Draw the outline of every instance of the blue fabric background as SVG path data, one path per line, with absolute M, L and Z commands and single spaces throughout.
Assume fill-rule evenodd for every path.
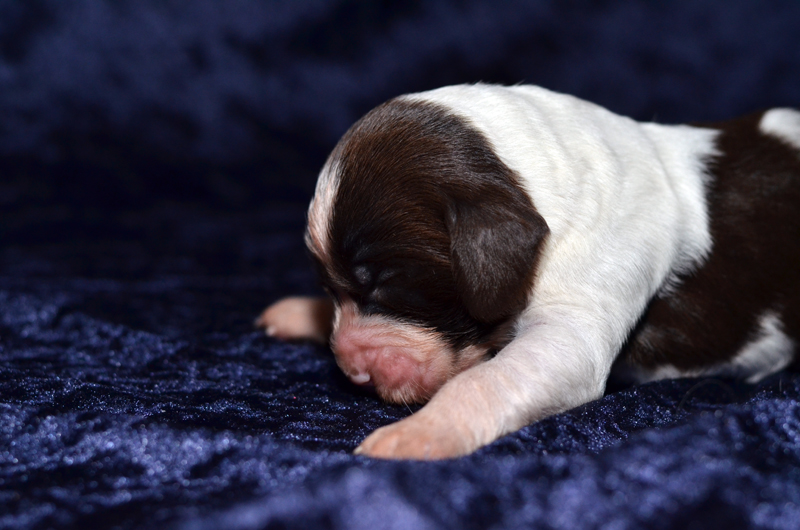
M 340 374 L 326 348 L 272 341 L 251 328 L 261 308 L 284 295 L 318 292 L 301 240 L 305 205 L 323 159 L 345 129 L 367 109 L 394 95 L 459 82 L 534 83 L 589 99 L 637 119 L 673 122 L 722 119 L 769 106 L 800 104 L 800 2 L 787 1 L 681 0 L 672 2 L 311 0 L 281 2 L 124 0 L 0 0 L 0 528 L 167 528 L 184 529 L 343 528 L 383 529 L 472 528 L 799 528 L 800 519 L 800 376 L 788 370 L 753 386 L 717 378 L 670 381 L 629 388 L 613 383 L 605 398 L 523 429 L 465 458 L 437 463 L 381 462 L 349 455 L 366 433 L 410 413 L 356 389 Z

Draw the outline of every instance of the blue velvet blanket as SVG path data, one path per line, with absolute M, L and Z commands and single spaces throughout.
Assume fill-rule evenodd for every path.
M 789 369 L 754 385 L 723 379 L 686 379 L 629 387 L 612 381 L 604 398 L 524 428 L 465 458 L 431 463 L 375 461 L 350 453 L 371 430 L 409 415 L 413 409 L 387 404 L 348 383 L 325 347 L 276 342 L 252 328 L 262 308 L 284 295 L 320 292 L 302 245 L 304 211 L 319 168 L 339 136 L 363 111 L 396 94 L 462 82 L 532 83 L 583 97 L 635 118 L 665 122 L 723 119 L 769 106 L 800 104 L 800 3 L 788 1 L 682 0 L 671 2 L 428 0 L 421 2 L 342 0 L 289 2 L 118 0 L 0 0 L 0 529 L 186 529 L 341 528 L 369 529 L 598 528 L 617 529 L 800 528 L 800 376 Z

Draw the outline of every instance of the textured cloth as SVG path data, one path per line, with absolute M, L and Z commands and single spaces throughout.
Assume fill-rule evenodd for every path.
M 325 347 L 277 342 L 253 329 L 252 321 L 267 304 L 285 295 L 319 293 L 302 241 L 305 207 L 318 170 L 335 141 L 362 112 L 393 95 L 459 82 L 530 82 L 577 95 L 636 118 L 667 122 L 722 119 L 772 105 L 800 105 L 800 3 L 688 0 L 667 3 L 441 1 L 164 2 L 160 0 L 0 1 L 0 528 L 167 528 L 182 529 L 343 528 L 365 529 L 600 528 L 799 528 L 800 520 L 800 375 L 786 370 L 755 385 L 713 378 L 667 381 L 629 388 L 613 382 L 604 398 L 524 428 L 467 457 L 443 462 L 387 462 L 352 456 L 351 451 L 369 432 L 414 411 L 385 403 L 346 381 Z

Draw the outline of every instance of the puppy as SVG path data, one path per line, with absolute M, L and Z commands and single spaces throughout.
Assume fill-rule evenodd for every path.
M 753 383 L 791 363 L 800 328 L 800 111 L 780 108 L 714 126 L 671 126 L 636 122 L 589 103 L 535 86 L 453 86 L 397 98 L 369 112 L 345 134 L 322 169 L 309 210 L 306 242 L 331 300 L 286 299 L 265 310 L 257 323 L 282 339 L 329 339 L 339 366 L 356 385 L 371 385 L 386 401 L 428 403 L 409 418 L 374 431 L 355 452 L 381 458 L 439 459 L 464 455 L 532 422 L 601 397 L 614 362 L 640 381 L 712 374 L 740 377 Z

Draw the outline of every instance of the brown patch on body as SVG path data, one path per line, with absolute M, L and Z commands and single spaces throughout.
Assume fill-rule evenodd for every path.
M 758 317 L 766 311 L 774 312 L 779 318 L 787 334 L 796 339 L 800 337 L 800 152 L 778 139 L 760 132 L 759 125 L 763 112 L 719 125 L 718 152 L 723 153 L 709 163 L 710 179 L 707 196 L 713 247 L 707 262 L 692 273 L 682 278 L 680 284 L 666 295 L 654 299 L 631 336 L 623 353 L 624 359 L 648 368 L 670 365 L 682 370 L 702 368 L 727 361 L 737 354 L 759 331 Z

